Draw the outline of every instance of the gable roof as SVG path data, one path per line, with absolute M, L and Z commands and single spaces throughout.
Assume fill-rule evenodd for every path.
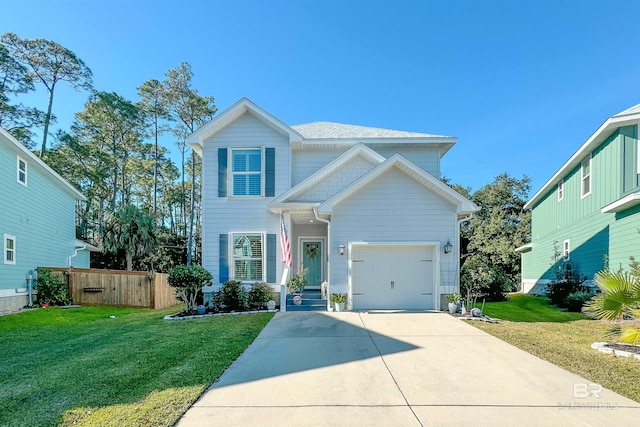
M 77 200 L 85 201 L 86 197 L 72 185 L 62 177 L 26 147 L 14 138 L 8 131 L 1 127 L 0 128 L 0 141 L 6 144 L 11 151 L 30 161 L 29 167 L 35 166 L 44 172 L 44 176 L 49 178 L 53 183 L 61 187 L 66 192 L 71 195 Z
M 450 187 L 409 160 L 399 154 L 394 154 L 376 167 L 371 171 L 344 188 L 339 192 L 316 207 L 319 214 L 330 214 L 332 210 L 333 205 L 349 197 L 390 169 L 396 167 L 446 200 L 457 206 L 457 215 L 466 215 L 480 210 L 475 204 L 458 193 Z
M 320 183 L 340 168 L 359 156 L 369 161 L 374 164 L 378 164 L 383 162 L 385 158 L 371 149 L 360 143 L 350 149 L 314 173 L 298 184 L 274 199 L 271 204 L 285 203 L 289 200 L 293 200 L 307 191 Z
M 524 206 L 525 209 L 530 209 L 550 190 L 556 186 L 561 179 L 569 172 L 580 164 L 584 158 L 588 155 L 595 149 L 618 128 L 632 124 L 640 123 L 640 104 L 637 104 L 607 119 L 560 168 Z
M 212 136 L 219 131 L 244 114 L 248 112 L 252 114 L 280 133 L 288 136 L 291 143 L 297 142 L 301 142 L 303 138 L 299 133 L 245 97 L 241 99 L 195 131 L 187 137 L 187 142 L 200 156 L 204 140 Z

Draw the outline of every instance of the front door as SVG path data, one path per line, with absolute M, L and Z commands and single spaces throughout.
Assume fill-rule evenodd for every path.
M 302 262 L 302 267 L 307 269 L 307 275 L 308 283 L 307 287 L 315 288 L 319 288 L 324 279 L 324 249 L 323 240 L 319 239 L 306 239 L 301 240 Z

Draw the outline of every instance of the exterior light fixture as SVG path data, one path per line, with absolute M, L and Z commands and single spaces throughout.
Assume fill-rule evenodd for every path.
M 344 255 L 345 251 L 345 245 L 342 243 L 340 243 L 338 247 L 339 253 L 341 256 Z
M 451 243 L 449 239 L 448 239 L 446 244 L 444 246 L 444 253 L 447 254 L 451 252 L 453 248 L 453 245 Z

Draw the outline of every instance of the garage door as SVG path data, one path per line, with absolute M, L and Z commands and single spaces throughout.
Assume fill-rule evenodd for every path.
M 352 249 L 352 292 L 354 309 L 434 309 L 434 246 L 398 245 L 354 245 Z

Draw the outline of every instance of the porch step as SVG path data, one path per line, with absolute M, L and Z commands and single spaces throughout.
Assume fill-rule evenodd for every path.
M 318 290 L 304 290 L 301 296 L 302 298 L 302 305 L 293 305 L 293 295 L 287 295 L 287 311 L 326 311 L 327 301 L 321 298 L 321 292 Z

